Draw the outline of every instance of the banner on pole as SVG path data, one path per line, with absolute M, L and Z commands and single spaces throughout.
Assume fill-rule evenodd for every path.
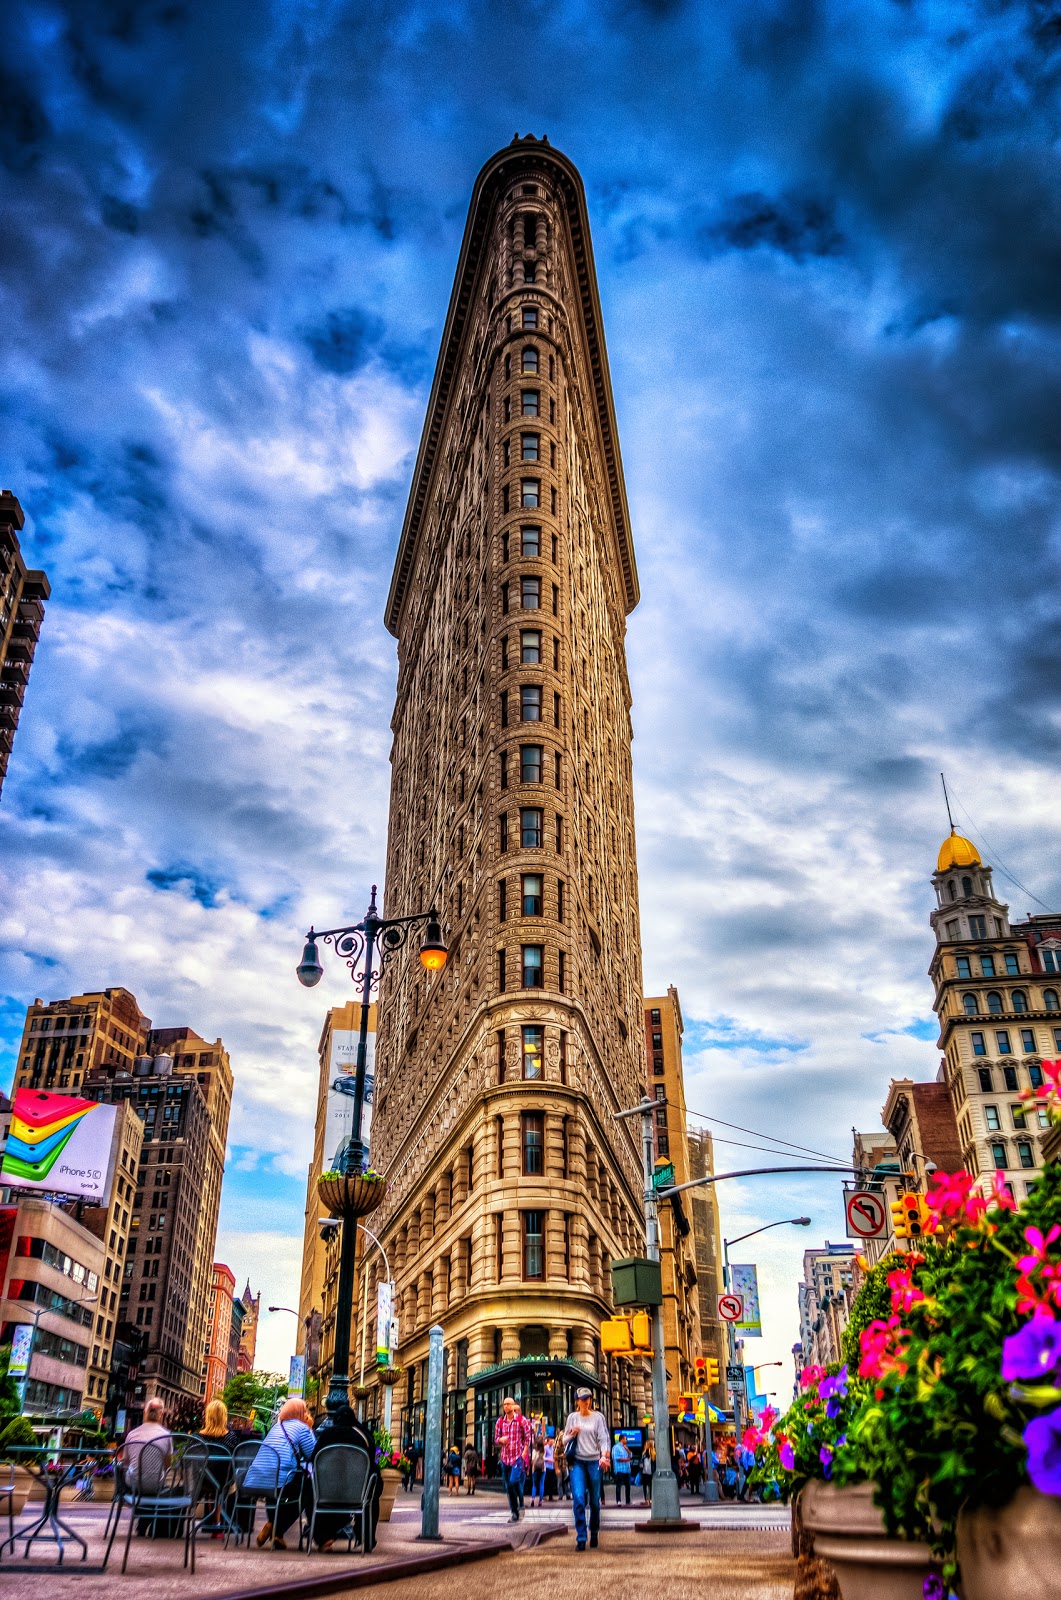
M 762 1333 L 756 1265 L 752 1264 L 730 1266 L 730 1286 L 734 1294 L 740 1297 L 743 1303 L 742 1316 L 733 1323 L 735 1332 L 744 1337 L 761 1337 Z
M 15 1327 L 12 1337 L 8 1373 L 12 1377 L 24 1377 L 28 1374 L 31 1346 L 33 1341 L 34 1327 L 32 1323 L 21 1323 Z
M 377 1347 L 376 1351 L 377 1365 L 388 1366 L 391 1361 L 391 1324 L 394 1300 L 394 1285 L 391 1281 L 381 1280 L 377 1286 Z
M 331 1032 L 324 1151 L 325 1161 L 333 1164 L 341 1150 L 352 1136 L 359 1034 L 357 1030 L 336 1029 Z M 361 1135 L 365 1150 L 369 1150 L 374 1091 L 376 1007 L 374 1002 L 369 1009 L 369 1030 L 367 1035 L 364 1095 Z
M 288 1392 L 289 1398 L 303 1397 L 305 1388 L 306 1364 L 305 1357 L 296 1355 L 290 1358 Z

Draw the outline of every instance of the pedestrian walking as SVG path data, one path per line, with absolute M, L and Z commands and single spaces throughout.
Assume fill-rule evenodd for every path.
M 571 1495 L 570 1480 L 570 1473 L 564 1446 L 562 1440 L 555 1445 L 554 1454 L 554 1469 L 556 1474 L 557 1490 L 558 1497 L 562 1500 L 569 1499 Z
M 557 1487 L 557 1480 L 555 1464 L 556 1456 L 556 1448 L 553 1438 L 547 1436 L 543 1443 L 544 1477 L 543 1492 L 552 1502 L 555 1498 Z
M 702 1474 L 701 1457 L 698 1449 L 694 1446 L 687 1453 L 687 1464 L 688 1486 L 691 1494 L 698 1494 L 700 1487 Z
M 600 1522 L 601 1489 L 604 1473 L 610 1465 L 611 1443 L 608 1428 L 602 1413 L 593 1408 L 592 1391 L 587 1388 L 578 1388 L 575 1395 L 577 1409 L 568 1416 L 565 1426 L 563 1440 L 569 1462 L 577 1551 L 585 1551 L 587 1542 L 587 1502 L 589 1507 L 588 1531 L 590 1548 L 597 1548 Z
M 461 1453 L 454 1443 L 447 1452 L 445 1464 L 445 1471 L 448 1484 L 448 1491 L 451 1496 L 459 1493 L 461 1470 Z
M 652 1488 L 652 1481 L 655 1469 L 655 1452 L 653 1442 L 649 1440 L 645 1443 L 640 1462 L 640 1472 L 643 1498 L 641 1503 L 646 1506 L 651 1504 Z
M 613 1444 L 611 1456 L 615 1488 L 615 1504 L 619 1506 L 622 1492 L 625 1488 L 625 1504 L 630 1505 L 632 1462 L 632 1453 L 624 1437 L 620 1434 Z
M 474 1495 L 480 1468 L 479 1455 L 473 1443 L 469 1442 L 465 1448 L 464 1457 L 464 1473 L 467 1495 Z
M 507 1493 L 512 1521 L 518 1523 L 522 1497 L 522 1487 L 532 1431 L 529 1421 L 522 1416 L 513 1397 L 507 1395 L 502 1401 L 502 1416 L 498 1418 L 494 1433 L 494 1443 L 498 1453 L 502 1479 Z
M 545 1460 L 544 1443 L 539 1436 L 534 1441 L 531 1460 L 531 1470 L 532 1508 L 536 1503 L 540 1506 L 543 1504 L 545 1469 Z

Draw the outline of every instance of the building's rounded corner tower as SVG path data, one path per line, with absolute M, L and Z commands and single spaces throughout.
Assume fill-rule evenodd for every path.
M 396 1281 L 401 1361 L 409 1374 L 395 1395 L 405 1439 L 423 1436 L 420 1409 L 430 1324 L 445 1328 L 447 1438 L 472 1438 L 486 1452 L 503 1393 L 557 1418 L 580 1381 L 598 1384 L 616 1422 L 632 1423 L 645 1404 L 641 1369 L 601 1360 L 598 1325 L 610 1311 L 610 1260 L 643 1252 L 642 1181 L 636 1130 L 612 1115 L 642 1097 L 645 1071 L 625 620 L 639 596 L 584 191 L 575 166 L 545 141 L 525 137 L 490 158 L 475 185 L 385 616 L 399 646 L 385 914 L 410 915 L 438 904 L 451 952 L 445 971 L 432 977 L 402 954 L 388 964 L 380 998 L 371 1159 L 390 1179 L 379 1230 Z

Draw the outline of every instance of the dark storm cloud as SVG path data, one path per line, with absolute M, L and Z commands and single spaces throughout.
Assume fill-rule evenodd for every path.
M 678 984 L 690 1026 L 690 1105 L 735 1108 L 753 1097 L 780 1131 L 875 1123 L 889 1075 L 933 1075 L 926 885 L 944 824 L 939 767 L 1022 882 L 1052 904 L 1061 898 L 1054 792 L 1060 692 L 1061 206 L 1056 157 L 1061 5 L 970 0 L 737 0 L 718 8 L 655 0 L 497 7 L 480 0 L 378 7 L 333 0 L 15 3 L 8 8 L 0 99 L 0 460 L 28 515 L 24 550 L 54 587 L 0 811 L 2 933 L 9 1042 L 26 997 L 124 981 L 157 1018 L 221 1032 L 237 1056 L 236 1140 L 297 1169 L 277 1096 L 311 1103 L 320 1005 L 291 989 L 292 940 L 310 920 L 357 913 L 383 858 L 394 651 L 379 621 L 474 174 L 514 130 L 546 134 L 577 161 L 586 181 L 643 594 L 629 629 L 646 982 Z

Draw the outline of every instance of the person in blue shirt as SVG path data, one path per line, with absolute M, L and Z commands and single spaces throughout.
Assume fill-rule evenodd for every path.
M 618 1434 L 612 1448 L 611 1457 L 615 1488 L 615 1504 L 620 1505 L 621 1492 L 625 1487 L 625 1504 L 630 1505 L 630 1499 L 632 1464 L 632 1454 L 623 1434 Z
M 303 1399 L 289 1399 L 281 1409 L 277 1421 L 262 1443 L 270 1450 L 259 1450 L 244 1479 L 244 1489 L 272 1490 L 278 1481 L 282 1489 L 272 1522 L 267 1521 L 258 1535 L 257 1544 L 261 1548 L 271 1540 L 273 1549 L 286 1549 L 284 1534 L 299 1517 L 304 1493 L 309 1487 L 307 1465 L 318 1441 L 309 1424 L 309 1415 Z M 275 1452 L 280 1464 L 278 1470 L 269 1451 Z

